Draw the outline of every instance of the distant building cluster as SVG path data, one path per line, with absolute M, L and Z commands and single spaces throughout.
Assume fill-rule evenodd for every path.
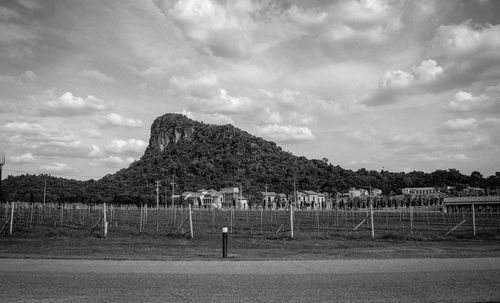
M 297 209 L 330 209 L 334 208 L 339 199 L 351 198 L 349 199 L 362 198 L 379 197 L 383 195 L 382 190 L 375 188 L 371 189 L 351 187 L 348 192 L 335 194 L 325 193 L 321 193 L 310 190 L 300 190 L 290 194 L 280 193 L 272 191 L 261 191 L 257 197 L 252 197 L 252 202 L 246 197 L 242 195 L 242 190 L 238 187 L 225 187 L 218 191 L 213 189 L 202 189 L 195 191 L 184 191 L 181 196 L 176 196 L 176 199 L 180 199 L 182 203 L 189 204 L 194 208 L 219 209 L 227 209 L 231 208 L 243 210 L 252 208 L 275 209 L 287 209 L 291 206 Z M 431 187 L 408 187 L 401 190 L 403 195 L 412 197 L 423 196 L 440 198 L 439 197 L 448 196 L 452 192 L 459 196 L 480 196 L 485 195 L 485 191 L 480 188 L 470 187 L 457 191 L 452 187 L 448 186 L 443 188 Z
M 244 210 L 249 208 L 248 199 L 241 195 L 241 190 L 237 187 L 227 187 L 223 188 L 219 191 L 212 189 L 209 190 L 201 189 L 195 192 L 188 191 L 181 193 L 182 200 L 191 205 L 195 208 L 231 208 L 240 209 Z

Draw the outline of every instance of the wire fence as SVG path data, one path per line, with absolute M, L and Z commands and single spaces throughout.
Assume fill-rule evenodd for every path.
M 162 236 L 179 236 L 203 238 L 219 236 L 222 226 L 226 226 L 232 236 L 276 238 L 345 238 L 388 238 L 395 237 L 407 239 L 430 239 L 452 237 L 467 237 L 485 235 L 500 236 L 500 215 L 498 209 L 474 212 L 470 209 L 462 208 L 452 212 L 444 212 L 430 206 L 399 208 L 379 208 L 371 212 L 370 208 L 352 209 L 312 210 L 266 210 L 198 209 L 190 210 L 184 207 L 172 208 L 153 208 L 145 206 L 118 205 L 55 204 L 27 203 L 18 202 L 0 204 L 1 235 L 18 235 L 49 230 L 53 234 L 61 233 L 85 236 L 135 236 L 139 235 Z

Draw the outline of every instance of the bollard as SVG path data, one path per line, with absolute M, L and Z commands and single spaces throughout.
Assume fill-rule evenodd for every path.
M 223 258 L 227 258 L 227 241 L 228 227 L 224 227 L 226 226 L 222 227 L 222 256 Z

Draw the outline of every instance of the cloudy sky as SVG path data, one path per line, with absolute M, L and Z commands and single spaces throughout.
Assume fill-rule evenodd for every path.
M 132 0 L 82 1 L 62 1 L 6 0 L 0 2 L 0 146 L 7 154 L 3 174 L 46 173 L 83 179 L 98 178 L 124 167 L 142 155 L 148 143 L 150 125 L 156 117 L 169 112 L 183 113 L 194 119 L 216 124 L 230 124 L 274 142 L 293 154 L 319 159 L 324 158 L 345 168 L 402 171 L 456 168 L 467 175 L 476 170 L 488 177 L 500 169 L 500 1 L 297 1 Z

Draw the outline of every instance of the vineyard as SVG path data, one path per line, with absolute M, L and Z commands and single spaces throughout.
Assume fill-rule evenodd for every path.
M 500 215 L 497 210 L 474 212 L 468 211 L 442 212 L 439 207 L 429 206 L 388 208 L 378 208 L 371 212 L 369 208 L 321 210 L 248 210 L 220 209 L 200 209 L 190 210 L 184 207 L 172 208 L 159 208 L 109 205 L 61 204 L 19 203 L 3 203 L 0 208 L 0 217 L 2 225 L 2 234 L 15 236 L 20 234 L 33 232 L 44 228 L 53 233 L 69 233 L 82 236 L 113 237 L 113 235 L 134 236 L 143 234 L 160 237 L 169 236 L 200 237 L 218 237 L 222 226 L 227 226 L 230 234 L 234 237 L 252 237 L 308 239 L 317 238 L 369 238 L 373 237 L 381 239 L 394 237 L 406 239 L 443 239 L 449 236 L 462 237 L 471 237 L 475 235 L 500 235 Z

